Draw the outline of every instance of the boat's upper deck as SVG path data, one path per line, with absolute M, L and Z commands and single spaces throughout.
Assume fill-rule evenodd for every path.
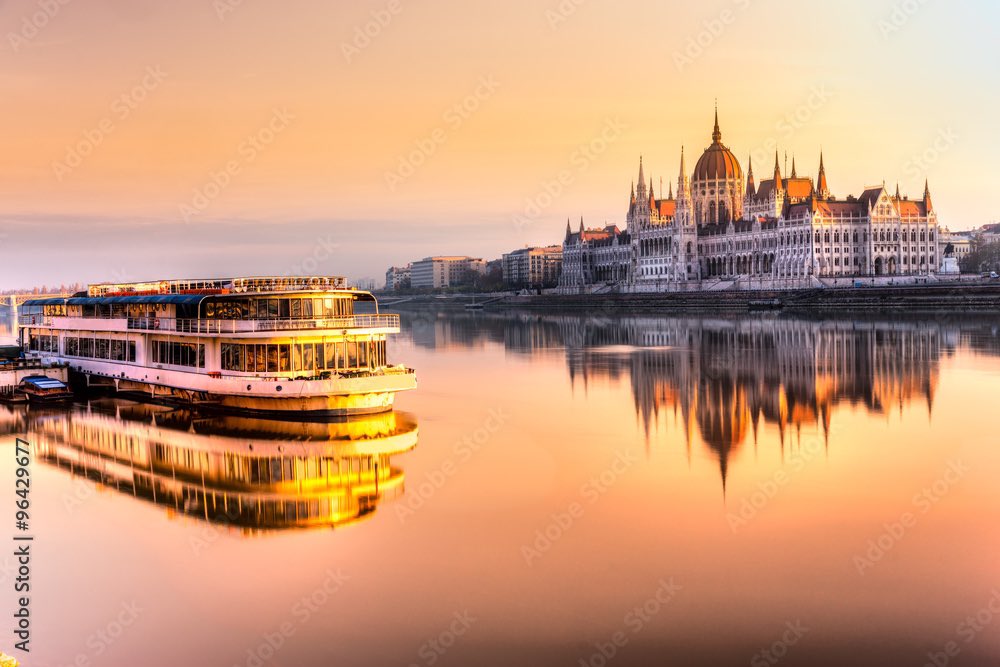
M 245 334 L 290 331 L 365 329 L 388 333 L 399 332 L 398 314 L 379 314 L 377 301 L 371 293 L 347 287 L 345 279 L 337 277 L 274 277 L 213 280 L 91 285 L 87 292 L 68 297 L 34 299 L 24 302 L 19 319 L 21 326 L 100 330 L 136 330 L 202 334 Z M 374 313 L 355 313 L 355 302 L 369 302 Z

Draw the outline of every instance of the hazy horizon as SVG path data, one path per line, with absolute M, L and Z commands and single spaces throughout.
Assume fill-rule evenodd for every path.
M 306 272 L 381 279 L 386 268 L 434 254 L 464 254 L 493 258 L 521 246 L 560 243 L 566 222 L 624 226 L 630 183 L 636 178 L 640 154 L 657 190 L 676 183 L 681 145 L 686 147 L 689 171 L 711 139 L 713 105 L 718 101 L 723 140 L 759 180 L 770 176 L 776 149 L 801 175 L 815 178 L 822 149 L 832 192 L 842 198 L 877 183 L 919 198 L 927 178 L 942 227 L 966 230 L 997 219 L 989 194 L 998 139 L 992 118 L 1000 93 L 988 85 L 1000 59 L 991 42 L 1000 7 L 984 2 L 953 4 L 896 0 L 813 6 L 782 0 L 731 0 L 698 5 L 582 0 L 426 4 L 384 0 L 343 5 L 304 0 L 282 8 L 243 0 L 179 1 L 168 9 L 150 0 L 110 0 L 89 4 L 11 0 L 0 5 L 0 74 L 7 95 L 0 169 L 0 241 L 6 251 L 0 287 L 170 277 Z

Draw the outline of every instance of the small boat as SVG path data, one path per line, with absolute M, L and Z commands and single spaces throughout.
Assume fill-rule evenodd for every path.
M 42 375 L 23 377 L 17 389 L 18 393 L 23 394 L 30 403 L 52 403 L 66 401 L 73 399 L 73 393 L 66 384 L 59 380 Z
M 753 311 L 780 310 L 783 309 L 784 305 L 780 299 L 769 299 L 767 300 L 753 300 L 748 302 L 748 310 Z
M 467 310 L 483 310 L 485 306 L 483 303 L 477 303 L 473 302 L 465 304 L 464 308 Z

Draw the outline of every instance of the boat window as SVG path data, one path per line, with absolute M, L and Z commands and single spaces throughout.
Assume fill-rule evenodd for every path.
M 262 344 L 256 344 L 256 372 L 266 372 L 267 365 L 266 354 L 266 345 Z
M 279 350 L 279 372 L 289 372 L 291 369 L 290 363 L 289 344 L 282 344 L 278 346 Z
M 199 344 L 162 341 L 152 341 L 151 345 L 153 359 L 153 363 L 182 366 L 203 368 L 205 364 L 205 353 L 203 344 Z
M 336 343 L 326 343 L 325 347 L 326 369 L 333 369 L 338 368 L 336 361 Z
M 289 299 L 283 298 L 278 300 L 278 317 L 282 319 L 288 319 L 290 315 L 289 303 Z
M 278 304 L 279 299 L 267 299 L 267 315 L 268 319 L 277 319 L 279 311 Z
M 278 354 L 277 345 L 271 344 L 267 346 L 267 372 L 272 373 L 278 372 Z
M 315 362 L 314 348 L 312 344 L 305 344 L 302 348 L 302 362 L 304 371 L 314 371 L 316 367 Z
M 256 317 L 259 319 L 267 319 L 267 299 L 258 299 L 256 302 L 257 306 L 256 313 L 257 311 Z
M 302 317 L 302 299 L 292 299 L 290 302 L 290 317 L 294 319 L 298 319 Z
M 302 347 L 298 344 L 291 344 L 291 357 L 292 371 L 297 372 L 302 370 Z
M 308 319 L 313 318 L 313 303 L 311 299 L 301 299 L 302 317 Z

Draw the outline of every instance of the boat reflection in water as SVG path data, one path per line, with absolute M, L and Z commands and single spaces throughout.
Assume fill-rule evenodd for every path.
M 380 502 L 397 497 L 403 490 L 404 471 L 391 465 L 392 456 L 411 450 L 417 443 L 417 423 L 407 414 L 390 412 L 338 422 L 293 422 L 234 416 L 206 416 L 160 406 L 104 398 L 65 412 L 29 413 L 26 418 L 29 439 L 35 444 L 38 460 L 132 496 L 165 507 L 168 511 L 231 527 L 246 533 L 271 530 L 340 527 L 371 516 Z

